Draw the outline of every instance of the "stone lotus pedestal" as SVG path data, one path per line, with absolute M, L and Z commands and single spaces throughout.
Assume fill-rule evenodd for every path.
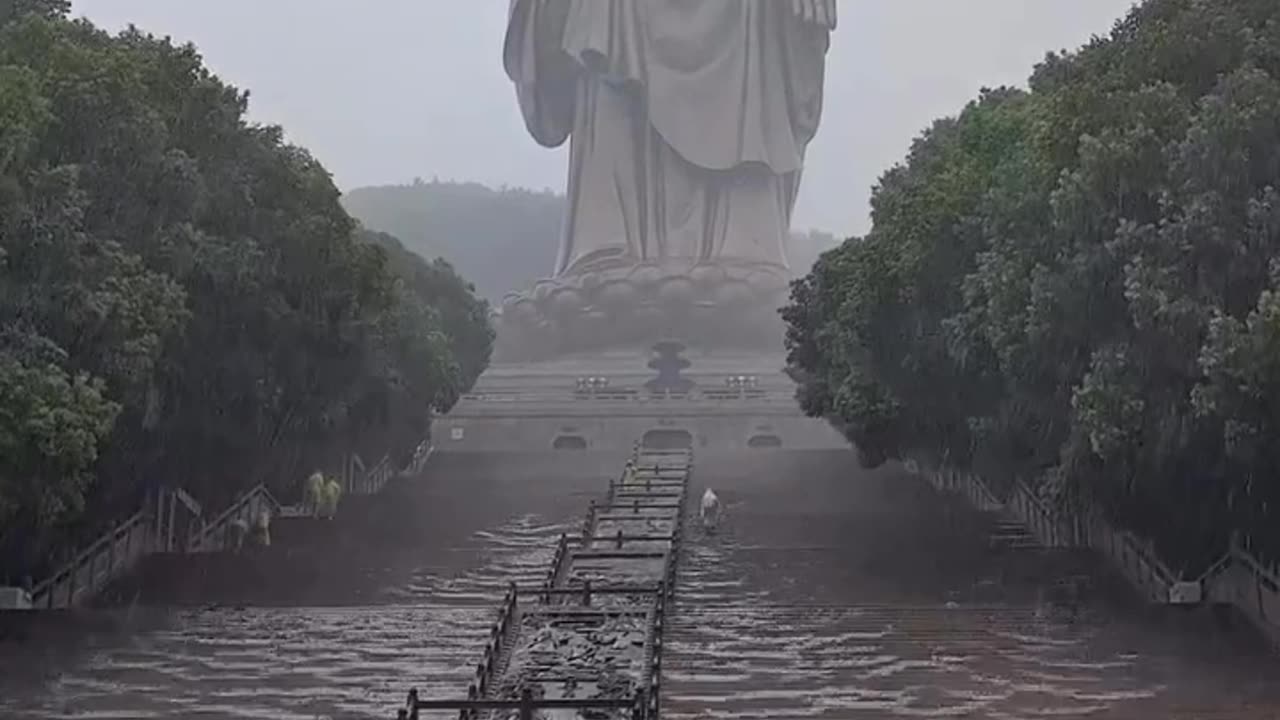
M 770 265 L 711 263 L 689 265 L 642 263 L 628 266 L 591 271 L 540 281 L 528 292 L 508 294 L 494 322 L 498 333 L 495 357 L 501 361 L 529 361 L 614 348 L 648 347 L 661 339 L 675 339 L 694 347 L 777 351 L 781 346 L 783 326 L 777 310 L 787 302 L 791 273 L 786 267 Z

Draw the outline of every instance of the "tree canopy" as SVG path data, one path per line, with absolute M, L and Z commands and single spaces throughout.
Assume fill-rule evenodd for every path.
M 446 410 L 483 370 L 492 341 L 486 306 L 446 263 L 426 263 L 389 237 L 363 231 L 342 207 L 330 175 L 307 151 L 284 142 L 280 128 L 251 124 L 244 118 L 249 96 L 212 76 L 196 50 L 131 29 L 114 36 L 66 15 L 66 2 L 23 0 L 0 23 L 0 424 L 0 570 L 41 561 L 47 549 L 134 508 L 144 494 L 159 484 L 179 486 L 215 506 L 259 481 L 291 486 L 314 467 L 334 467 L 348 452 L 406 457 L 426 434 L 432 412 Z
M 1272 1 L 1146 0 L 1103 36 L 1074 53 L 1049 55 L 1034 71 L 1027 90 L 986 90 L 957 116 L 937 121 L 914 144 L 904 162 L 885 173 L 873 192 L 873 229 L 822 256 L 810 275 L 795 283 L 787 310 L 789 359 L 806 411 L 831 418 L 858 446 L 867 465 L 906 455 L 978 470 L 999 488 L 1020 477 L 1061 503 L 1090 502 L 1119 523 L 1154 539 L 1165 556 L 1189 568 L 1212 558 L 1232 530 L 1243 530 L 1272 555 L 1280 551 L 1275 519 L 1280 493 L 1280 297 L 1280 5 Z

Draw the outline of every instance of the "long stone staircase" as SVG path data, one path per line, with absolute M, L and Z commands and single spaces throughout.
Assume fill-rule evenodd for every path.
M 1088 597 L 1075 614 L 1039 595 L 1059 578 L 1090 573 L 1105 586 L 1107 567 L 1094 550 L 1026 547 L 993 509 L 978 511 L 899 471 L 860 471 L 850 451 L 700 451 L 688 492 L 695 497 L 708 485 L 719 493 L 727 515 L 720 531 L 707 535 L 690 522 L 682 533 L 678 586 L 666 617 L 661 666 L 661 718 L 966 718 L 980 720 L 1043 718 L 1219 720 L 1280 717 L 1280 685 L 1275 662 L 1229 633 L 1170 621 L 1169 614 L 1191 621 L 1187 608 L 1151 608 L 1117 578 L 1118 597 Z M 415 685 L 421 698 L 457 698 L 476 717 L 492 716 L 481 698 L 464 698 L 492 632 L 493 607 L 513 579 L 532 613 L 604 610 L 613 602 L 595 581 L 590 609 L 583 608 L 581 582 L 565 587 L 564 606 L 541 602 L 548 568 L 565 567 L 556 540 L 583 537 L 582 509 L 617 471 L 616 453 L 494 455 L 445 452 L 433 462 L 432 481 L 393 485 L 374 513 L 339 518 L 336 536 L 304 556 L 331 575 L 324 588 L 284 598 L 228 597 L 223 609 L 137 608 L 129 632 L 95 639 L 76 663 L 43 663 L 25 646 L 0 663 L 0 718 L 47 720 L 85 713 L 121 718 L 382 717 Z M 642 493 L 614 482 L 610 508 L 598 508 L 586 543 L 570 543 L 584 571 L 616 547 L 619 524 L 636 523 L 631 497 Z M 624 539 L 624 565 L 643 563 L 647 539 Z M 670 505 L 671 491 L 654 482 L 645 505 Z M 499 653 L 492 678 L 511 676 L 510 654 Z M 47 687 L 13 680 L 26 670 L 52 679 Z M 490 697 L 512 718 L 522 699 Z M 450 714 L 423 706 L 421 717 L 459 718 L 457 703 Z M 281 582 L 292 585 L 317 574 L 304 567 Z
M 663 449 L 637 445 L 621 477 L 610 482 L 602 501 L 591 501 L 579 535 L 561 535 L 540 585 L 522 587 L 512 578 L 465 697 L 432 699 L 413 687 L 397 716 L 403 720 L 417 720 L 434 711 L 459 711 L 461 718 L 549 717 L 546 713 L 606 719 L 651 720 L 659 715 L 667 606 L 671 598 L 683 533 L 685 501 L 693 454 L 689 448 Z
M 999 517 L 995 521 L 989 539 L 993 548 L 1010 551 L 1030 551 L 1043 550 L 1044 546 L 1029 530 L 1024 523 L 1003 517 Z

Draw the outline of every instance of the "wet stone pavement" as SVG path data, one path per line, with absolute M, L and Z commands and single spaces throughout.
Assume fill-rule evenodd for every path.
M 76 621 L 88 629 L 83 633 L 32 631 L 24 644 L 0 644 L 0 719 L 41 720 L 56 718 L 313 720 L 317 718 L 393 718 L 411 684 L 427 695 L 456 696 L 464 692 L 508 582 L 541 583 L 560 533 L 578 531 L 584 506 L 599 494 L 605 478 L 616 473 L 619 457 L 576 454 L 571 464 L 556 456 L 459 457 L 441 454 L 431 459 L 426 476 L 390 496 L 379 514 L 342 530 L 332 546 L 278 560 L 306 566 L 311 574 L 302 592 L 294 581 L 280 587 L 245 587 L 225 576 L 201 582 L 200 592 L 213 592 L 220 607 L 156 607 L 145 605 L 100 612 Z M 189 595 L 164 586 L 155 592 L 162 597 Z
M 890 470 L 862 471 L 850 453 L 761 451 L 732 455 L 699 454 L 690 491 L 695 499 L 710 484 L 725 503 L 726 520 L 714 536 L 689 527 L 664 658 L 664 718 L 993 718 L 1211 719 L 1280 717 L 1280 665 L 1244 633 L 1221 628 L 1202 616 L 1144 615 L 1119 592 L 1102 592 L 1073 619 L 1037 602 L 1040 587 L 1059 573 L 1095 570 L 1086 558 L 1036 554 L 990 555 L 979 522 L 954 527 L 936 498 Z M 42 645 L 37 627 L 24 644 L 0 644 L 0 719 L 15 720 L 58 718 L 236 718 L 287 719 L 392 717 L 410 685 L 429 695 L 457 696 L 466 690 L 507 582 L 541 583 L 560 532 L 578 532 L 583 509 L 617 470 L 619 456 L 573 455 L 434 457 L 425 478 L 396 492 L 379 516 L 343 529 L 343 541 L 289 561 L 316 568 L 311 583 L 281 588 L 236 588 L 233 579 L 217 579 L 219 607 L 154 608 L 145 604 L 79 618 Z
M 1094 566 L 1092 558 L 1029 550 L 997 555 L 987 551 L 982 517 L 953 506 L 949 515 L 969 515 L 968 523 L 950 521 L 944 502 L 889 470 L 864 474 L 850 458 L 839 464 L 832 457 L 779 454 L 755 459 L 700 457 L 692 493 L 712 485 L 726 505 L 726 521 L 717 534 L 688 536 L 669 632 L 665 666 L 664 718 L 962 718 L 1008 720 L 1031 718 L 1204 719 L 1280 717 L 1280 666 L 1248 632 L 1227 631 L 1204 616 L 1154 615 L 1133 604 L 1118 580 Z M 1044 590 L 1059 574 L 1092 573 L 1097 589 L 1088 605 L 1074 611 L 1043 603 Z

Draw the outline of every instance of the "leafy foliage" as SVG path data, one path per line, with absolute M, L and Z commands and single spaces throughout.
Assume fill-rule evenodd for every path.
M 1280 500 L 1280 451 L 1275 448 L 1280 388 L 1280 107 L 1280 6 L 1269 0 L 1213 3 L 1196 0 L 1146 0 L 1103 37 L 1074 53 L 1048 56 L 1032 75 L 1029 91 L 987 90 L 956 117 L 938 121 L 916 142 L 904 163 L 885 174 L 873 195 L 873 230 L 822 256 L 810 276 L 795 284 L 788 319 L 790 359 L 807 411 L 833 418 L 872 463 L 907 454 L 977 468 L 999 485 L 1021 477 L 1062 501 L 1089 500 L 1120 523 L 1153 537 L 1166 555 L 1193 566 L 1220 551 L 1231 529 L 1243 529 L 1272 554 L 1280 552 L 1274 512 Z
M 46 559 L 45 551 L 129 510 L 157 483 L 178 485 L 215 506 L 260 480 L 291 490 L 317 464 L 335 467 L 349 452 L 409 454 L 428 431 L 431 414 L 449 408 L 487 364 L 491 340 L 486 306 L 447 264 L 427 264 L 390 238 L 365 232 L 346 213 L 328 173 L 303 149 L 284 143 L 280 128 L 250 125 L 245 119 L 248 96 L 212 76 L 196 51 L 131 29 L 115 36 L 66 17 L 66 2 L 25 0 L 0 25 L 0 405 L 0 571 Z

